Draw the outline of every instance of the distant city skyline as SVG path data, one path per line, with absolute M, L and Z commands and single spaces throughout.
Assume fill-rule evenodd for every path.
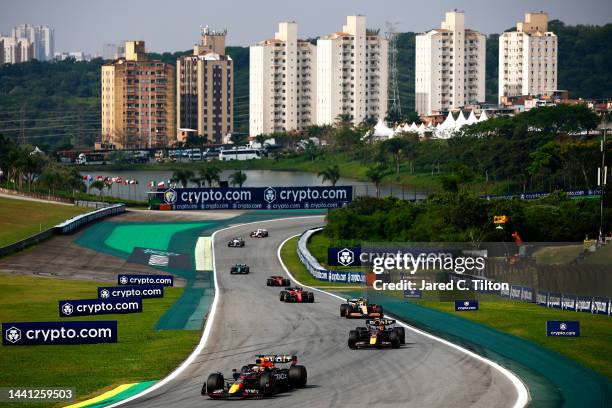
M 249 46 L 263 38 L 271 37 L 270 29 L 282 21 L 297 21 L 300 26 L 300 37 L 305 38 L 328 34 L 335 31 L 349 14 L 362 14 L 368 16 L 368 27 L 384 30 L 386 21 L 395 22 L 397 32 L 423 32 L 438 26 L 442 14 L 455 8 L 465 12 L 466 25 L 485 34 L 500 33 L 513 26 L 529 11 L 547 11 L 551 20 L 557 19 L 571 25 L 580 24 L 602 25 L 612 21 L 612 9 L 609 0 L 587 0 L 580 2 L 565 0 L 516 0 L 511 2 L 498 0 L 481 0 L 459 1 L 441 0 L 436 2 L 395 0 L 384 0 L 377 2 L 351 0 L 295 2 L 290 3 L 270 0 L 248 1 L 204 2 L 200 0 L 180 0 L 170 3 L 157 0 L 143 0 L 92 2 L 73 0 L 56 0 L 52 2 L 41 0 L 4 0 L 0 20 L 0 33 L 10 34 L 13 27 L 24 23 L 49 26 L 55 29 L 56 51 L 82 51 L 89 54 L 100 54 L 105 43 L 118 44 L 126 40 L 146 40 L 148 50 L 156 52 L 188 50 L 198 41 L 200 28 L 204 26 L 228 30 L 227 44 L 231 46 Z M 148 14 L 143 10 L 152 10 Z

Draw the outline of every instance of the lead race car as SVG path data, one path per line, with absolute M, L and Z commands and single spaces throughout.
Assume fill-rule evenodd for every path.
M 297 287 L 289 288 L 280 292 L 280 301 L 290 303 L 314 303 L 314 293 L 312 292 L 304 291 L 301 287 Z
M 258 355 L 254 364 L 245 365 L 239 372 L 234 368 L 232 375 L 232 380 L 226 380 L 221 372 L 210 374 L 201 391 L 202 395 L 207 395 L 211 398 L 216 399 L 267 397 L 296 388 L 305 388 L 307 381 L 307 372 L 305 367 L 297 364 L 297 357 L 289 355 Z M 289 364 L 289 368 L 279 368 L 276 364 Z
M 258 229 L 256 230 L 251 232 L 250 235 L 251 238 L 265 238 L 269 236 L 269 234 L 267 230 L 263 229 Z
M 245 242 L 243 238 L 235 237 L 237 238 L 232 238 L 228 243 L 228 247 L 243 247 L 245 246 Z
M 359 327 L 349 332 L 348 343 L 349 348 L 353 349 L 362 348 L 383 348 L 385 347 L 398 348 L 405 343 L 405 332 L 403 327 L 393 327 L 397 321 L 390 319 L 370 319 L 366 321 L 366 327 Z
M 272 276 L 267 279 L 266 285 L 267 283 L 267 286 L 282 286 L 289 287 L 291 284 L 289 279 L 282 276 Z
M 341 317 L 352 318 L 383 318 L 383 309 L 381 305 L 375 304 L 370 304 L 367 298 L 354 298 L 352 299 L 346 299 L 346 303 L 340 305 L 340 313 Z
M 233 266 L 232 265 L 230 272 L 232 274 L 249 274 L 250 272 L 250 268 L 248 265 L 244 264 L 237 264 Z

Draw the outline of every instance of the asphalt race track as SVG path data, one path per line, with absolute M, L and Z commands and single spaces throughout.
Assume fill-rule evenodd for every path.
M 517 392 L 510 380 L 488 365 L 442 343 L 406 330 L 406 344 L 401 349 L 369 350 L 350 350 L 347 345 L 348 331 L 361 323 L 355 320 L 348 321 L 339 317 L 339 299 L 315 292 L 315 304 L 286 304 L 279 301 L 279 288 L 266 287 L 265 280 L 269 275 L 284 274 L 277 257 L 277 248 L 286 238 L 323 223 L 322 216 L 280 221 L 267 221 L 251 225 L 237 226 L 216 234 L 214 246 L 220 296 L 213 327 L 207 345 L 190 366 L 165 385 L 123 406 L 136 407 L 225 407 L 229 406 L 258 407 L 280 406 L 285 407 L 458 407 L 512 407 L 517 399 Z M 308 371 L 308 387 L 266 399 L 230 401 L 218 401 L 199 394 L 210 372 L 221 371 L 226 377 L 231 377 L 231 370 L 253 361 L 255 354 L 295 354 Z M 244 262 L 252 268 L 249 275 L 229 275 L 230 266 Z M 248 233 L 256 228 L 269 229 L 270 237 L 263 239 L 248 239 Z M 243 236 L 246 240 L 245 248 L 227 248 L 227 241 L 233 236 Z

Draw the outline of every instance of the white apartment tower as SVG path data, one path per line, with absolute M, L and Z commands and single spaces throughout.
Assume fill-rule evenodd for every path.
M 315 122 L 316 108 L 316 77 L 315 73 L 316 59 L 316 47 L 311 43 L 298 39 L 298 25 L 294 22 L 281 22 L 274 38 L 263 41 L 250 47 L 250 65 L 249 69 L 250 83 L 250 93 L 249 132 L 251 136 L 266 134 L 282 131 L 302 130 Z
M 14 27 L 12 33 L 12 37 L 17 40 L 26 39 L 30 41 L 33 45 L 33 58 L 42 61 L 46 61 L 53 60 L 54 56 L 54 29 L 47 26 L 39 26 L 27 24 L 21 24 Z
M 366 30 L 366 16 L 347 16 L 347 22 L 342 31 L 320 38 L 317 42 L 317 106 L 316 123 L 320 125 L 333 124 L 339 115 L 350 115 L 354 124 L 363 122 L 367 118 L 384 119 L 387 113 L 388 59 L 388 42 L 377 33 Z
M 441 27 L 416 36 L 415 86 L 416 110 L 420 115 L 429 115 L 433 113 L 460 108 L 468 103 L 485 101 L 485 74 L 486 52 L 486 37 L 478 32 L 465 28 L 465 17 L 463 12 L 454 11 L 446 13 L 445 21 L 441 22 Z
M 541 12 L 539 13 L 526 13 L 524 22 L 517 23 L 516 31 L 506 32 L 499 36 L 499 98 L 506 96 L 537 95 L 546 95 L 557 89 L 557 49 L 558 45 L 557 36 L 553 33 L 548 31 L 548 13 Z

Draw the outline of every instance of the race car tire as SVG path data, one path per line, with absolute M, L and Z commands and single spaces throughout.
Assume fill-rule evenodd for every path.
M 259 379 L 259 388 L 263 396 L 270 396 L 276 393 L 276 384 L 273 375 L 269 372 L 264 372 Z
M 397 332 L 394 331 L 390 333 L 389 338 L 391 345 L 391 347 L 396 349 L 400 347 L 400 338 Z
M 282 285 L 287 287 L 290 286 L 290 280 L 286 278 L 284 278 L 283 281 Z
M 307 296 L 307 302 L 310 303 L 314 303 L 314 294 L 311 292 L 309 292 Z
M 359 334 L 357 330 L 352 330 L 349 332 L 348 343 L 349 348 L 354 349 L 356 348 L 356 344 L 359 339 Z
M 348 315 L 349 305 L 347 304 L 341 304 L 340 307 L 340 315 L 341 317 L 345 317 Z
M 286 302 L 287 300 L 286 301 L 287 296 L 287 292 L 283 291 L 280 294 L 280 301 Z
M 395 327 L 394 330 L 398 335 L 401 344 L 405 344 L 405 331 L 403 327 Z
M 289 368 L 289 382 L 292 387 L 301 388 L 305 387 L 307 382 L 307 371 L 305 367 L 301 365 L 296 365 Z
M 209 376 L 205 385 L 202 390 L 202 394 L 208 393 L 209 395 L 220 389 L 223 389 L 224 385 L 224 376 L 220 373 L 213 373 L 209 375 Z

